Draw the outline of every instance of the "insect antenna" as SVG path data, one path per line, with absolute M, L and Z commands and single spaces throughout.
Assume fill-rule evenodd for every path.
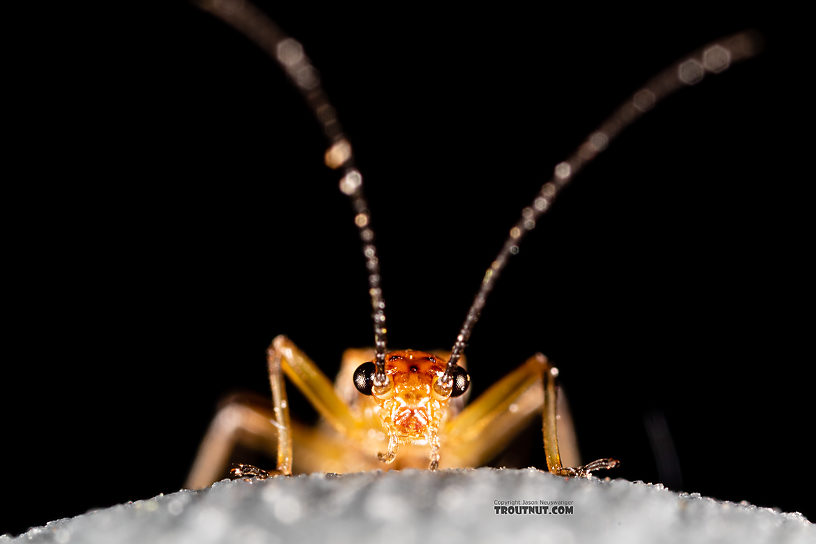
M 530 206 L 523 208 L 520 218 L 510 230 L 508 238 L 484 275 L 479 289 L 456 339 L 444 374 L 440 379 L 442 387 L 452 387 L 456 365 L 466 346 L 474 326 L 478 320 L 487 298 L 510 257 L 518 253 L 520 244 L 525 235 L 535 228 L 537 219 L 550 208 L 555 198 L 576 174 L 602 151 L 627 127 L 669 95 L 683 88 L 694 85 L 702 80 L 706 73 L 716 74 L 725 71 L 732 64 L 755 56 L 761 48 L 761 38 L 754 31 L 744 31 L 716 41 L 702 47 L 657 74 L 623 103 L 565 160 L 555 166 L 551 179 L 543 185 Z
M 385 385 L 388 379 L 385 373 L 386 333 L 385 305 L 380 284 L 381 276 L 368 205 L 362 190 L 362 176 L 355 166 L 351 145 L 344 133 L 335 111 L 321 85 L 319 75 L 298 41 L 288 36 L 258 8 L 244 0 L 192 0 L 196 5 L 227 23 L 252 41 L 279 63 L 289 78 L 307 102 L 330 144 L 324 158 L 326 165 L 341 172 L 342 176 L 339 183 L 340 190 L 350 198 L 355 214 L 354 221 L 359 231 L 368 274 L 369 293 L 371 299 L 376 351 L 374 384 L 380 386 Z

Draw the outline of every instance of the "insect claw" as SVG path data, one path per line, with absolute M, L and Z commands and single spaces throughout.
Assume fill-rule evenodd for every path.
M 616 468 L 620 464 L 619 460 L 612 458 L 601 458 L 582 466 L 574 467 L 560 467 L 555 474 L 568 477 L 587 478 L 587 479 L 592 478 L 592 471 Z
M 264 470 L 249 464 L 234 464 L 230 471 L 230 479 L 237 479 L 241 478 L 248 481 L 253 479 L 260 480 L 266 479 L 273 475 L 270 471 Z
M 591 478 L 593 471 L 616 468 L 620 464 L 619 460 L 612 458 L 603 458 L 591 462 L 585 465 L 577 467 L 564 467 L 571 472 L 570 476 L 585 478 Z

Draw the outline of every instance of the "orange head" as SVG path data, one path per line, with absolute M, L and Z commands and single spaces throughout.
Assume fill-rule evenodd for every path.
M 405 441 L 416 441 L 429 438 L 437 432 L 450 398 L 463 394 L 469 386 L 469 377 L 463 368 L 457 366 L 452 389 L 445 390 L 437 386 L 437 382 L 445 371 L 447 361 L 436 355 L 420 351 L 408 350 L 387 352 L 385 360 L 386 375 L 388 379 L 385 386 L 379 387 L 374 384 L 375 363 L 370 362 L 359 366 L 354 374 L 354 384 L 361 393 L 372 396 L 378 408 L 378 413 L 388 434 L 397 436 Z

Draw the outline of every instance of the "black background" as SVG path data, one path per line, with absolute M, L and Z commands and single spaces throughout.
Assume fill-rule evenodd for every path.
M 806 484 L 813 482 L 809 458 L 811 294 L 812 213 L 805 193 L 813 171 L 800 143 L 807 128 L 796 39 L 766 14 L 606 13 L 559 10 L 544 15 L 516 8 L 444 9 L 412 5 L 384 8 L 266 6 L 276 22 L 305 45 L 355 147 L 378 238 L 392 347 L 449 348 L 484 272 L 518 216 L 553 170 L 611 110 L 656 71 L 711 39 L 751 26 L 765 34 L 764 54 L 671 98 L 628 131 L 575 180 L 513 258 L 487 305 L 467 352 L 476 394 L 538 350 L 558 364 L 571 402 L 585 459 L 614 455 L 624 462 L 613 476 L 653 482 L 661 480 L 644 423 L 651 413 L 666 418 L 683 476 L 666 484 L 676 489 L 816 515 Z M 2 407 L 4 494 L 15 504 L 4 512 L 0 532 L 16 533 L 48 520 L 179 489 L 219 398 L 239 389 L 268 394 L 264 350 L 275 334 L 286 333 L 331 376 L 344 348 L 372 342 L 364 267 L 350 207 L 322 162 L 325 143 L 309 111 L 274 63 L 231 29 L 187 4 L 34 9 L 8 20 L 20 33 L 7 65 L 7 167 L 4 193 L 6 316 Z M 539 443 L 522 441 L 516 450 L 534 453 L 529 462 L 542 463 Z M 296 418 L 314 417 L 296 397 Z

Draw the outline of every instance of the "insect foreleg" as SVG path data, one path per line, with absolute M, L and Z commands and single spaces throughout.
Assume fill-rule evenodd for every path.
M 541 412 L 544 400 L 541 376 L 546 359 L 533 357 L 496 383 L 469 404 L 454 418 L 447 423 L 443 435 L 443 464 L 448 467 L 452 462 L 457 466 L 479 466 L 485 464 L 498 454 L 535 415 Z
M 564 467 L 561 460 L 559 446 L 558 389 L 556 379 L 558 375 L 558 369 L 549 364 L 543 355 L 539 354 L 533 357 L 541 358 L 543 362 L 542 369 L 542 379 L 544 383 L 543 432 L 545 453 L 549 472 L 563 476 L 588 477 L 590 473 L 597 470 L 614 468 L 619 464 L 618 460 L 610 458 L 598 459 L 585 465 L 574 467 Z
M 313 406 L 334 429 L 347 437 L 356 438 L 368 428 L 365 422 L 353 414 L 350 408 L 338 395 L 330 381 L 309 358 L 284 336 L 277 336 L 268 349 L 268 370 L 273 399 L 271 409 L 267 403 L 243 397 L 233 399 L 220 409 L 206 435 L 185 485 L 189 488 L 199 488 L 208 485 L 219 478 L 236 443 L 246 444 L 254 449 L 275 452 L 277 458 L 276 471 L 264 471 L 248 465 L 241 466 L 233 475 L 242 476 L 264 477 L 271 474 L 291 474 L 293 461 L 293 435 L 301 435 L 301 439 L 307 434 L 291 423 L 284 381 L 284 375 L 303 393 Z M 324 437 L 312 443 L 329 444 Z
M 572 468 L 563 466 L 559 449 L 559 438 L 570 462 L 577 462 L 578 455 L 570 420 L 567 416 L 566 404 L 558 402 L 558 388 L 555 382 L 557 371 L 542 354 L 537 354 L 529 359 L 520 367 L 495 384 L 469 405 L 445 427 L 446 465 L 450 454 L 454 459 L 449 460 L 463 466 L 477 466 L 485 463 L 498 454 L 527 423 L 537 414 L 543 412 L 543 430 L 545 451 L 549 472 L 560 475 L 583 476 L 594 470 L 616 466 L 617 461 L 609 459 L 599 460 L 582 467 Z M 565 417 L 559 418 L 559 408 Z
M 283 374 L 304 394 L 315 409 L 333 428 L 345 436 L 354 437 L 360 432 L 369 429 L 362 420 L 354 414 L 344 400 L 339 396 L 331 382 L 316 365 L 287 337 L 280 335 L 274 339 L 268 351 L 268 361 L 270 380 L 274 396 L 277 381 L 282 384 Z M 282 409 L 288 412 L 288 406 L 283 406 Z
M 271 424 L 272 414 L 267 399 L 257 398 L 244 395 L 231 397 L 220 407 L 209 428 L 200 446 L 191 470 L 184 485 L 185 488 L 196 489 L 206 487 L 223 476 L 231 454 L 236 444 L 245 445 L 255 450 L 276 451 L 278 443 L 276 428 Z

